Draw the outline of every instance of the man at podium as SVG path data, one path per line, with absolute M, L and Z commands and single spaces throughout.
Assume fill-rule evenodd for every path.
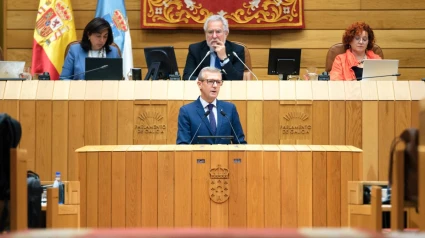
M 240 121 L 238 113 L 234 104 L 228 102 L 216 100 L 223 82 L 220 70 L 212 67 L 205 67 L 200 72 L 197 83 L 201 93 L 197 100 L 180 108 L 178 120 L 177 144 L 246 144 L 244 133 Z

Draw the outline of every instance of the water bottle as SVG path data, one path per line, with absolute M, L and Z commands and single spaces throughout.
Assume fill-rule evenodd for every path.
M 55 176 L 55 180 L 53 184 L 53 188 L 58 188 L 59 192 L 59 204 L 64 204 L 64 185 L 61 180 L 61 176 L 60 172 L 56 172 Z

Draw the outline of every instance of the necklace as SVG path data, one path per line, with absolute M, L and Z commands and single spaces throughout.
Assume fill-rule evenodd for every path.
M 365 54 L 362 60 L 358 61 L 358 63 L 359 65 L 364 63 L 364 60 L 367 59 L 367 55 Z
M 89 50 L 88 55 L 88 57 L 103 58 L 105 58 L 105 48 L 103 48 L 97 51 L 98 50 L 94 51 L 96 50 Z

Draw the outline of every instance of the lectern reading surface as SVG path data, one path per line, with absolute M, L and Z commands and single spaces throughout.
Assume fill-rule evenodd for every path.
M 227 144 L 231 144 L 231 142 L 234 137 L 235 136 L 197 136 L 199 140 L 202 140 L 200 141 L 204 140 L 213 139 L 213 140 L 218 139 L 229 140 L 229 143 Z

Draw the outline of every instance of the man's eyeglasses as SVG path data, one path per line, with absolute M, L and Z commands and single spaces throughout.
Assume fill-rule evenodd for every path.
M 368 40 L 368 38 L 367 37 L 363 37 L 363 38 L 359 36 L 356 36 L 354 39 L 359 42 L 361 39 L 363 42 L 367 42 Z
M 212 85 L 214 85 L 214 83 L 218 86 L 222 86 L 223 82 L 223 80 L 217 80 L 209 79 L 205 79 L 207 80 L 202 80 L 207 82 L 207 84 Z
M 212 35 L 213 35 L 215 31 L 216 35 L 221 35 L 223 32 L 223 30 L 209 30 L 208 29 L 207 34 L 211 36 Z

